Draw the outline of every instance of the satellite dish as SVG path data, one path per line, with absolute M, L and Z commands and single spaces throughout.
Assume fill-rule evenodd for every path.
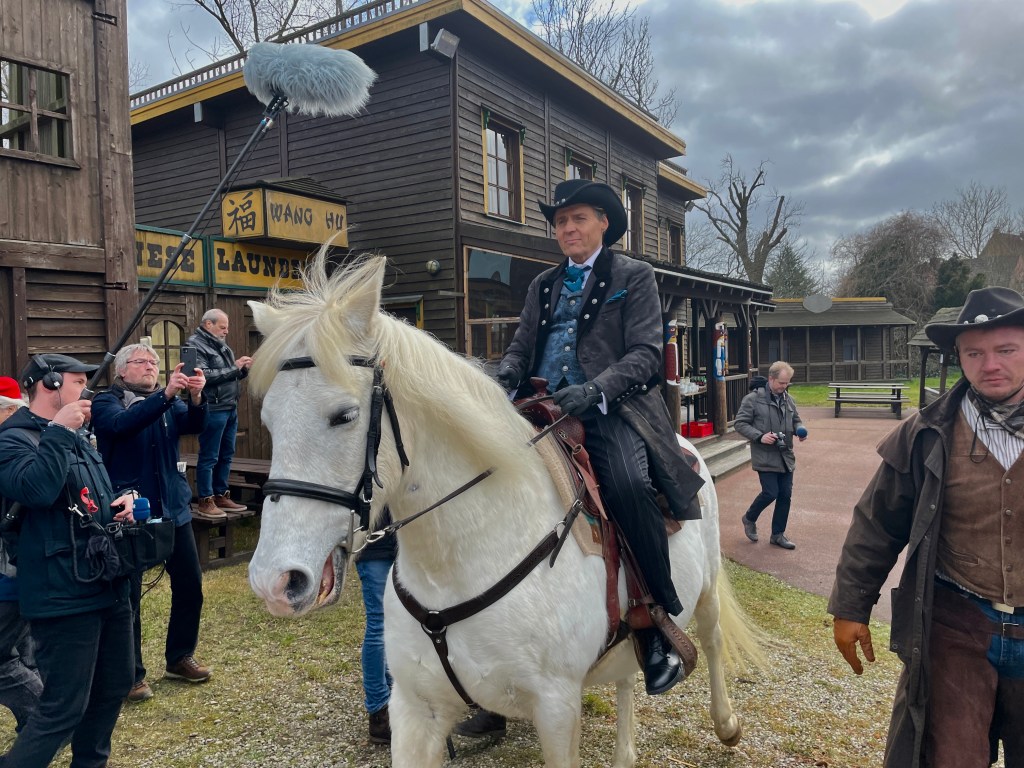
M 804 308 L 813 313 L 821 313 L 826 311 L 831 308 L 833 302 L 831 298 L 823 294 L 813 294 L 804 298 L 803 303 Z

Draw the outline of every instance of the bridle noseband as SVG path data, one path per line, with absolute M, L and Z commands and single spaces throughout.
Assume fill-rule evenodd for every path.
M 383 382 L 384 366 L 374 358 L 352 357 L 347 360 L 353 366 L 373 369 L 373 378 L 369 424 L 367 430 L 364 469 L 355 493 L 309 482 L 285 478 L 270 478 L 263 486 L 263 493 L 276 502 L 283 495 L 312 499 L 342 506 L 358 513 L 361 529 L 367 529 L 374 484 L 383 489 L 377 470 L 377 460 L 382 432 L 382 413 L 386 409 L 403 472 L 410 465 L 402 441 L 399 422 L 390 391 Z M 279 368 L 280 372 L 318 367 L 311 356 L 286 359 Z

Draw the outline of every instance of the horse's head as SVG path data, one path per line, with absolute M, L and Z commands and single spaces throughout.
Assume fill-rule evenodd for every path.
M 305 291 L 292 293 L 274 292 L 265 303 L 250 302 L 256 324 L 265 339 L 255 358 L 250 381 L 255 392 L 263 395 L 262 419 L 273 439 L 273 455 L 262 515 L 261 536 L 249 569 L 250 584 L 275 615 L 296 615 L 336 601 L 340 594 L 354 513 L 358 511 L 361 499 L 373 494 L 365 488 L 368 461 L 380 481 L 386 484 L 402 472 L 388 423 L 384 425 L 379 457 L 367 457 L 367 435 L 388 420 L 386 415 L 374 425 L 374 378 L 382 373 L 376 365 L 378 346 L 376 337 L 384 259 L 366 259 L 328 278 L 325 257 L 322 252 L 307 269 Z M 374 513 L 384 504 L 379 497 L 373 501 Z

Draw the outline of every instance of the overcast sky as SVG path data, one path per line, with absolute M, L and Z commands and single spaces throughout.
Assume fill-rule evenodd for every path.
M 658 77 L 662 85 L 675 87 L 680 106 L 673 130 L 687 142 L 688 156 L 679 160 L 697 181 L 717 178 L 723 156 L 731 152 L 737 167 L 748 171 L 767 160 L 769 184 L 805 206 L 799 235 L 824 259 L 834 238 L 859 231 L 903 209 L 927 210 L 933 203 L 955 197 L 957 187 L 972 182 L 1006 188 L 1015 211 L 1024 207 L 1024 0 L 633 0 L 650 17 Z M 170 31 L 180 68 L 190 67 L 180 23 L 186 25 L 195 40 L 209 39 L 217 29 L 203 12 L 176 7 L 166 0 L 128 0 L 130 54 L 149 69 L 148 85 L 176 76 L 166 40 Z M 498 0 L 495 4 L 522 20 L 530 0 Z M 200 54 L 193 54 L 194 67 L 206 63 Z

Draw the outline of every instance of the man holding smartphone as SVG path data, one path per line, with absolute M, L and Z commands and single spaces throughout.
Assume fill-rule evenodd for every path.
M 247 508 L 230 499 L 228 481 L 235 445 L 238 420 L 237 407 L 241 386 L 240 381 L 247 376 L 253 359 L 247 355 L 237 358 L 225 340 L 229 331 L 229 318 L 223 311 L 213 307 L 203 315 L 200 325 L 188 340 L 188 346 L 197 348 L 198 366 L 205 375 L 207 384 L 204 393 L 210 407 L 205 429 L 199 436 L 199 452 L 196 471 L 197 493 L 199 500 L 198 515 L 213 520 L 223 520 L 228 512 L 243 512 Z

